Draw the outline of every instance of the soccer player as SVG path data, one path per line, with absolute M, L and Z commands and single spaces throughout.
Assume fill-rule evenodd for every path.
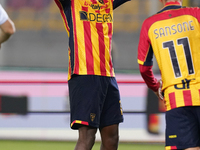
M 164 4 L 164 8 L 154 15 L 146 19 L 143 24 L 141 31 L 138 49 L 138 61 L 141 74 L 148 87 L 154 91 L 159 98 L 164 100 L 166 107 L 166 150 L 199 150 L 200 144 L 200 8 L 193 8 L 181 7 L 182 0 L 159 0 Z M 156 79 L 152 71 L 153 60 L 152 62 L 153 54 L 155 55 L 161 74 L 162 81 Z M 162 91 L 160 90 L 162 85 Z
M 0 46 L 1 48 L 1 44 L 9 39 L 11 35 L 15 33 L 15 26 L 11 19 L 10 19 L 8 15 L 1 5 L 0 6 Z
M 75 150 L 91 150 L 95 141 L 95 136 L 98 128 L 100 131 L 102 144 L 101 145 L 101 150 L 117 150 L 119 138 L 118 131 L 119 123 L 123 121 L 123 117 L 118 86 L 115 77 L 111 56 L 111 51 L 113 28 L 113 10 L 128 0 L 54 0 L 59 8 L 69 37 L 69 75 L 68 79 L 71 117 L 71 129 L 78 129 L 79 133 L 79 137 L 76 145 Z

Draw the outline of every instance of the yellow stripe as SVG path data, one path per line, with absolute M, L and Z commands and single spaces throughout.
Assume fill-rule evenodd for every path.
M 143 65 L 144 63 L 144 62 L 138 59 L 138 64 L 139 64 Z
M 120 103 L 120 107 L 121 115 L 123 115 L 123 111 L 121 103 L 121 99 L 119 102 Z
M 167 146 L 166 145 L 165 150 L 171 150 L 171 146 Z
M 175 98 L 177 107 L 185 106 L 184 98 L 183 95 L 183 91 L 181 90 L 176 90 L 175 93 Z
M 100 68 L 100 58 L 99 54 L 100 56 L 99 51 L 99 43 L 98 39 L 99 39 L 97 32 L 97 29 L 95 28 L 92 29 L 96 31 L 91 31 L 91 39 L 93 44 L 92 45 L 93 50 L 94 66 L 94 71 L 95 75 L 101 75 Z M 91 26 L 97 26 L 92 24 L 96 24 L 96 22 L 91 22 Z
M 165 103 L 167 112 L 169 110 L 171 110 L 171 107 L 169 101 L 169 97 L 168 93 L 165 93 Z
M 76 124 L 81 124 L 83 122 L 79 120 L 75 120 L 75 121 L 71 123 L 71 127 L 74 125 L 72 124 L 78 123 Z
M 75 12 L 75 16 L 79 16 L 78 17 L 74 17 L 76 18 L 76 31 L 75 31 L 78 37 L 79 37 L 77 42 L 78 46 L 78 50 L 79 66 L 79 73 L 81 74 L 85 74 L 87 73 L 86 60 L 85 44 L 84 32 L 83 21 L 81 21 L 79 15 L 80 15 L 79 12 L 80 14 L 79 10 L 82 10 L 82 6 L 76 3 L 79 1 L 74 0 Z
M 104 35 L 105 49 L 105 61 L 106 75 L 109 76 L 110 76 L 110 67 L 109 63 L 110 57 L 109 50 L 110 46 L 109 48 L 110 44 L 110 43 L 108 35 L 108 25 L 104 23 L 103 26 L 104 29 L 107 29 L 103 31 L 105 32 L 104 33 L 105 37 Z
M 81 124 L 82 122 L 83 121 L 77 120 L 76 119 L 75 123 Z
M 199 84 L 197 84 L 197 85 L 193 87 L 194 86 L 191 86 L 192 90 L 191 88 L 192 102 L 192 103 L 194 106 L 198 105 L 196 106 L 200 105 L 200 103 L 199 98 L 200 100 L 199 94 L 199 90 L 194 90 L 196 89 L 200 89 Z M 193 90 L 193 88 L 194 88 L 194 89 Z

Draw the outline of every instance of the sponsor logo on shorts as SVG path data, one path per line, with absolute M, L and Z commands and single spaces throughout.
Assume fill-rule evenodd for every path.
M 96 114 L 92 113 L 91 112 L 90 117 L 91 121 L 93 122 L 96 116 Z

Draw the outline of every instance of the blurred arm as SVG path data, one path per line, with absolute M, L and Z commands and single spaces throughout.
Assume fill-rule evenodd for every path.
M 15 27 L 14 23 L 8 18 L 8 20 L 4 22 L 4 23 L 0 25 L 0 30 L 1 28 L 0 33 L 0 44 L 8 40 L 12 34 L 14 34 L 16 30 Z
M 128 1 L 132 1 L 130 0 L 114 0 L 113 3 L 113 9 L 114 9 L 118 7 Z
M 139 67 L 141 75 L 149 88 L 155 92 L 158 91 L 159 85 L 159 84 L 157 80 L 154 76 L 152 69 L 152 66 L 149 66 L 139 65 Z
M 161 80 L 157 81 L 157 80 L 154 76 L 152 69 L 152 66 L 149 66 L 139 65 L 139 68 L 141 75 L 143 78 L 145 82 L 150 89 L 154 91 L 154 92 L 158 97 L 159 99 L 163 100 L 162 89 L 161 91 L 162 86 L 162 82 Z

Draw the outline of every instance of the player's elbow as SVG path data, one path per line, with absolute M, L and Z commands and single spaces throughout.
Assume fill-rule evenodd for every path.
M 11 35 L 13 35 L 16 31 L 16 29 L 14 25 L 13 26 L 13 27 L 9 29 L 7 33 Z
M 149 70 L 149 66 L 139 65 L 139 69 L 141 74 L 146 74 Z
M 2 31 L 6 34 L 9 35 L 13 35 L 16 31 L 15 25 L 14 22 L 13 23 L 10 19 L 8 20 L 4 23 L 5 24 L 1 26 Z
M 13 22 L 11 22 L 10 26 L 4 31 L 6 34 L 13 35 L 16 31 L 16 30 L 15 26 Z
M 15 29 L 11 28 L 9 29 L 5 31 L 4 30 L 5 34 L 12 36 L 10 35 L 13 35 L 15 33 Z

